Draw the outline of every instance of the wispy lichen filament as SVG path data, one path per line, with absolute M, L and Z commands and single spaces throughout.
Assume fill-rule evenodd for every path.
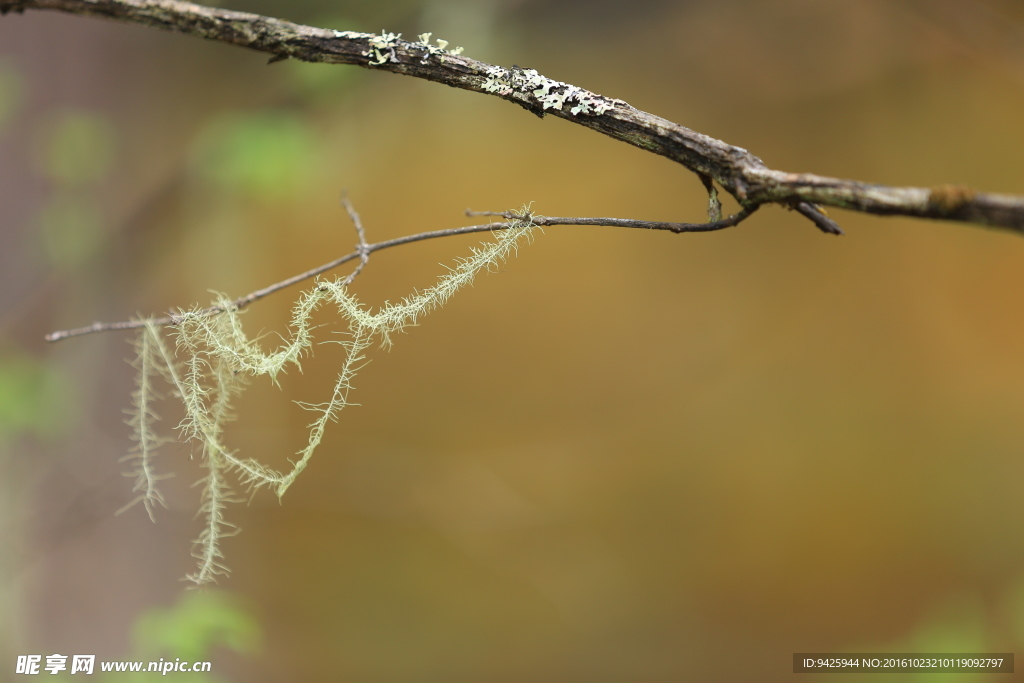
M 217 575 L 226 573 L 220 541 L 237 530 L 224 519 L 224 504 L 235 501 L 225 477 L 230 472 L 250 493 L 263 486 L 271 487 L 280 498 L 306 467 L 320 443 L 328 425 L 348 403 L 352 382 L 365 358 L 365 351 L 375 342 L 388 347 L 393 334 L 415 324 L 420 317 L 443 305 L 454 293 L 471 282 L 480 270 L 493 268 L 509 256 L 523 239 L 528 239 L 534 224 L 528 210 L 508 229 L 495 233 L 495 240 L 472 249 L 469 257 L 460 260 L 432 286 L 409 296 L 397 303 L 388 303 L 374 312 L 362 305 L 348 289 L 346 278 L 320 281 L 295 302 L 285 342 L 276 349 L 264 352 L 258 340 L 249 338 L 242 327 L 239 307 L 223 295 L 215 302 L 220 314 L 214 316 L 198 308 L 180 315 L 172 332 L 177 346 L 172 352 L 153 322 L 141 328 L 136 365 L 140 373 L 131 423 L 135 428 L 142 460 L 137 473 L 147 510 L 163 500 L 155 490 L 149 460 L 156 437 L 151 432 L 151 378 L 157 374 L 165 376 L 182 404 L 185 415 L 180 425 L 182 440 L 200 442 L 205 476 L 201 479 L 204 526 L 193 551 L 200 565 L 188 578 L 198 584 L 214 581 Z M 277 471 L 251 458 L 241 458 L 224 445 L 224 427 L 233 417 L 232 402 L 250 378 L 265 375 L 277 385 L 279 374 L 291 364 L 298 366 L 303 355 L 312 352 L 314 326 L 311 317 L 322 304 L 333 304 L 347 327 L 345 358 L 327 402 L 300 405 L 318 415 L 309 425 L 309 437 L 288 472 Z

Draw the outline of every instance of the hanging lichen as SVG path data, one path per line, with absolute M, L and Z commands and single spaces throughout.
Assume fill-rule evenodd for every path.
M 348 403 L 353 378 L 362 365 L 365 351 L 376 342 L 389 347 L 392 334 L 417 323 L 418 318 L 443 305 L 453 294 L 472 281 L 477 273 L 503 261 L 530 235 L 534 224 L 530 213 L 525 209 L 509 229 L 495 233 L 495 240 L 472 249 L 470 257 L 459 260 L 433 287 L 416 292 L 398 303 L 387 303 L 374 313 L 365 307 L 349 292 L 346 279 L 322 280 L 295 301 L 285 343 L 273 351 L 264 351 L 257 339 L 250 339 L 243 330 L 238 306 L 222 295 L 214 304 L 221 313 L 213 315 L 198 308 L 180 315 L 170 333 L 176 344 L 172 350 L 160 328 L 151 322 L 142 328 L 136 343 L 137 384 L 129 424 L 134 428 L 136 445 L 132 453 L 137 496 L 129 505 L 142 501 L 152 518 L 154 506 L 164 501 L 156 485 L 161 477 L 153 466 L 153 453 L 162 440 L 153 431 L 154 380 L 160 376 L 168 381 L 186 413 L 179 427 L 182 440 L 199 443 L 205 476 L 201 481 L 204 525 L 192 551 L 199 563 L 197 571 L 187 577 L 198 585 L 210 582 L 228 571 L 222 562 L 221 540 L 237 531 L 224 517 L 225 505 L 237 500 L 227 476 L 231 475 L 249 494 L 266 485 L 281 497 L 310 461 L 328 425 Z M 224 428 L 233 418 L 232 403 L 251 378 L 266 376 L 276 385 L 278 374 L 313 351 L 312 314 L 323 304 L 333 304 L 347 327 L 345 358 L 336 378 L 330 397 L 325 402 L 299 404 L 317 416 L 309 425 L 308 439 L 288 471 L 277 471 L 252 458 L 244 458 L 225 444 Z

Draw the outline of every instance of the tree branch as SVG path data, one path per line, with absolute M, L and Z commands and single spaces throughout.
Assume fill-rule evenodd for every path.
M 774 202 L 795 209 L 827 233 L 838 234 L 838 226 L 812 205 L 822 205 L 875 214 L 950 220 L 998 227 L 1024 234 L 1024 197 L 979 192 L 966 187 L 950 185 L 931 188 L 893 187 L 850 180 L 772 170 L 750 152 L 632 107 L 626 103 L 544 77 L 532 70 L 493 66 L 445 49 L 447 44 L 430 45 L 428 35 L 413 43 L 392 34 L 377 35 L 317 28 L 254 14 L 218 9 L 176 0 L 0 0 L 0 13 L 30 9 L 47 9 L 75 14 L 104 17 L 160 28 L 236 45 L 271 54 L 271 62 L 294 57 L 302 61 L 354 65 L 398 73 L 492 95 L 511 101 L 538 115 L 551 114 L 676 161 L 704 179 L 712 178 L 745 208 Z
M 232 302 L 233 308 L 240 309 L 271 294 L 314 277 L 355 259 L 360 259 L 360 265 L 341 282 L 346 287 L 362 269 L 373 252 L 397 246 L 441 237 L 509 229 L 519 221 L 529 220 L 536 226 L 574 225 L 607 226 L 670 231 L 674 233 L 715 231 L 737 225 L 756 211 L 758 207 L 754 206 L 722 220 L 700 224 L 657 222 L 612 218 L 564 217 L 535 216 L 528 212 L 477 212 L 466 210 L 467 215 L 485 215 L 502 217 L 507 221 L 420 233 L 367 245 L 359 217 L 346 197 L 342 203 L 356 227 L 360 242 L 355 251 L 332 261 L 241 297 Z M 172 313 L 160 318 L 104 323 L 97 322 L 83 327 L 52 332 L 45 336 L 46 341 L 51 342 L 98 332 L 137 329 L 151 323 L 157 325 L 172 325 L 180 322 L 180 315 Z M 225 310 L 219 306 L 211 306 L 200 312 L 206 315 L 217 315 Z

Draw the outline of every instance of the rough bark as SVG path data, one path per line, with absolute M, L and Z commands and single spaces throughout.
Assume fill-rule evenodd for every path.
M 255 14 L 225 10 L 174 0 L 0 0 L 0 13 L 30 9 L 44 9 L 120 20 L 241 46 L 271 55 L 271 61 L 290 58 L 311 62 L 353 65 L 403 74 L 506 99 L 538 115 L 557 116 L 676 161 L 704 179 L 712 178 L 746 209 L 773 202 L 796 209 L 825 232 L 838 233 L 838 226 L 816 209 L 815 204 L 875 214 L 950 220 L 1005 228 L 1024 234 L 1024 197 L 987 193 L 956 185 L 927 188 L 888 186 L 807 174 L 797 174 L 771 169 L 750 152 L 615 100 L 540 77 L 563 94 L 573 89 L 608 106 L 578 112 L 567 103 L 554 106 L 522 79 L 523 69 L 504 69 L 444 50 L 431 52 L 425 43 L 389 39 L 385 50 L 374 49 L 386 36 L 322 29 Z M 494 73 L 520 79 L 516 87 L 494 89 Z

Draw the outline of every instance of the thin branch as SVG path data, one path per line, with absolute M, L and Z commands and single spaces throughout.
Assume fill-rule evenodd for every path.
M 354 270 L 343 280 L 342 285 L 347 287 L 357 277 L 368 262 L 370 253 L 364 229 L 359 215 L 350 201 L 346 193 L 342 193 L 341 204 L 345 209 L 357 233 L 359 241 L 356 247 L 356 254 L 360 257 L 360 262 Z
M 723 220 L 699 224 L 643 221 L 630 219 L 574 217 L 546 217 L 514 212 L 475 212 L 467 210 L 467 215 L 483 215 L 503 217 L 506 221 L 419 233 L 371 244 L 366 243 L 361 224 L 347 199 L 342 200 L 357 227 L 360 237 L 360 244 L 354 252 L 241 297 L 232 302 L 233 308 L 240 309 L 271 294 L 326 272 L 357 258 L 361 260 L 360 266 L 342 282 L 347 286 L 374 252 L 393 247 L 436 238 L 483 232 L 492 232 L 511 228 L 518 221 L 528 219 L 538 226 L 573 225 L 606 226 L 670 231 L 674 233 L 715 231 L 737 225 L 755 212 L 758 207 L 753 206 Z M 182 317 L 173 313 L 164 317 L 108 323 L 97 322 L 92 325 L 49 333 L 44 338 L 50 343 L 73 337 L 100 332 L 136 329 L 151 323 L 158 326 L 178 324 Z M 200 311 L 205 315 L 217 315 L 225 310 L 220 306 L 212 306 Z
M 499 212 L 482 212 L 467 210 L 466 216 L 498 216 L 510 221 L 529 217 L 536 226 L 571 225 L 606 226 L 670 231 L 677 234 L 687 232 L 709 232 L 734 227 L 754 213 L 759 207 L 755 205 L 744 209 L 738 213 L 727 218 L 705 223 L 684 223 L 660 222 L 600 217 L 596 218 L 582 217 L 548 217 L 525 215 L 513 211 Z
M 174 31 L 269 53 L 273 62 L 289 58 L 310 62 L 355 65 L 403 74 L 507 99 L 540 116 L 551 114 L 676 161 L 699 176 L 713 179 L 744 207 L 773 203 L 792 207 L 826 232 L 834 233 L 838 226 L 806 204 L 836 207 L 873 214 L 950 220 L 999 227 L 1024 234 L 1024 196 L 985 193 L 961 186 L 950 185 L 931 188 L 894 187 L 851 180 L 773 170 L 748 151 L 639 110 L 623 102 L 544 77 L 531 70 L 497 67 L 444 49 L 445 45 L 406 41 L 392 34 L 379 35 L 317 28 L 255 14 L 213 8 L 177 0 L 0 0 L 0 13 L 36 8 L 108 18 Z
M 813 204 L 806 202 L 799 202 L 794 207 L 796 211 L 810 220 L 822 231 L 828 234 L 839 235 L 843 235 L 844 233 L 840 226 L 818 207 Z
M 666 230 L 677 234 L 691 232 L 709 232 L 736 226 L 758 210 L 759 205 L 753 205 L 744 208 L 736 214 L 724 219 L 705 223 L 685 223 L 655 222 L 630 219 L 604 218 L 577 218 L 547 217 L 539 218 L 534 221 L 536 225 L 544 226 L 551 225 L 584 225 L 607 226 L 656 230 Z

